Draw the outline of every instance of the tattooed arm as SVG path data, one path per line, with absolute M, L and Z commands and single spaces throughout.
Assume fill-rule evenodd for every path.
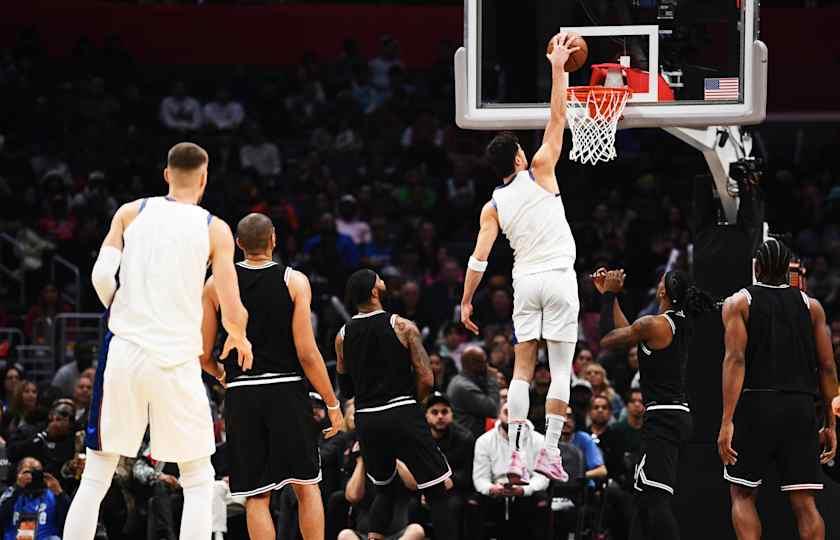
M 422 342 L 422 338 L 418 328 L 413 322 L 397 316 L 395 320 L 394 329 L 402 344 L 408 348 L 410 352 L 412 365 L 414 369 L 417 382 L 417 398 L 421 401 L 425 400 L 432 388 L 434 383 L 434 378 L 430 363 L 429 357 Z

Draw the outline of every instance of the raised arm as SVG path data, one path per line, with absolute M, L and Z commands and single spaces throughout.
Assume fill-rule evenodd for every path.
M 644 316 L 637 320 L 629 326 L 614 329 L 601 339 L 601 346 L 608 349 L 625 349 L 643 342 L 656 349 L 663 348 L 669 344 L 672 337 L 672 329 L 663 316 Z
M 821 435 L 824 439 L 823 452 L 820 458 L 823 465 L 834 457 L 837 445 L 835 428 L 836 420 L 832 408 L 832 401 L 836 395 L 838 384 L 836 366 L 834 361 L 829 329 L 826 323 L 825 311 L 818 300 L 811 298 L 809 304 L 816 348 L 819 370 L 819 379 L 820 389 L 824 404 L 824 425 Z
M 233 261 L 234 249 L 234 240 L 230 229 L 226 223 L 219 219 L 213 219 L 210 224 L 210 252 L 215 290 L 221 310 L 222 325 L 229 334 L 223 348 L 221 359 L 225 359 L 231 349 L 237 349 L 239 363 L 244 370 L 250 370 L 253 359 L 251 345 L 246 336 L 246 330 L 248 314 L 241 301 L 236 273 Z
M 559 194 L 559 188 L 555 174 L 555 168 L 561 154 L 564 131 L 566 126 L 567 88 L 567 75 L 565 71 L 565 64 L 571 54 L 579 49 L 569 46 L 577 35 L 561 33 L 552 38 L 553 50 L 547 56 L 551 65 L 552 73 L 552 86 L 550 102 L 550 117 L 544 133 L 542 145 L 535 154 L 532 161 L 532 171 L 536 181 L 542 188 L 551 193 Z
M 474 251 L 469 261 L 464 284 L 464 290 L 461 303 L 461 320 L 466 328 L 477 335 L 479 331 L 478 326 L 471 320 L 473 310 L 472 299 L 486 269 L 488 258 L 499 232 L 499 223 L 497 209 L 491 200 L 483 206 L 480 216 L 480 227 Z
M 223 366 L 212 358 L 212 354 L 215 343 L 218 330 L 218 316 L 219 304 L 214 285 L 214 278 L 211 276 L 207 281 L 204 288 L 202 296 L 203 317 L 202 320 L 202 336 L 203 350 L 200 360 L 201 366 L 204 371 L 211 375 L 224 384 L 225 371 Z
M 327 407 L 332 427 L 325 431 L 325 438 L 329 438 L 337 434 L 344 422 L 339 402 L 336 397 L 322 356 L 317 346 L 312 328 L 311 311 L 311 289 L 308 278 L 300 272 L 291 270 L 288 285 L 290 295 L 293 302 L 292 331 L 295 346 L 300 363 L 307 378 L 317 392 L 322 396 Z
M 745 352 L 748 339 L 746 324 L 749 306 L 745 295 L 737 294 L 728 298 L 723 305 L 722 317 L 725 333 L 725 353 L 722 376 L 723 410 L 721 425 L 718 441 L 718 448 L 721 459 L 725 465 L 735 464 L 737 458 L 737 452 L 731 446 L 734 433 L 733 419 L 735 410 L 740 397 L 745 376 Z
M 422 337 L 416 325 L 412 322 L 406 319 L 397 316 L 395 322 L 395 331 L 399 340 L 410 350 L 411 361 L 415 374 L 417 389 L 417 398 L 421 401 L 425 400 L 432 388 L 434 383 L 434 376 L 431 367 L 429 358 L 422 341 Z
M 110 228 L 103 242 L 97 259 L 92 269 L 91 278 L 92 284 L 100 300 L 106 309 L 110 306 L 117 288 L 116 276 L 120 263 L 123 247 L 123 235 L 126 228 L 136 217 L 139 211 L 139 200 L 121 206 L 113 216 Z

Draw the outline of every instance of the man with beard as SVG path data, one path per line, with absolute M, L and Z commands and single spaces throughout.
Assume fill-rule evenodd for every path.
M 485 419 L 489 417 L 495 418 L 499 408 L 499 388 L 495 374 L 489 371 L 487 365 L 487 359 L 484 350 L 477 346 L 469 346 L 462 355 L 462 372 L 454 377 L 450 383 L 447 392 L 456 416 L 457 422 L 477 437 L 484 433 Z

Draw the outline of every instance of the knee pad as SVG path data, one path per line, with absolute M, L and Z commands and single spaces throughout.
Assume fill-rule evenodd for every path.
M 213 468 L 209 457 L 205 457 L 187 462 L 178 463 L 180 474 L 179 482 L 183 489 L 187 489 L 213 483 L 215 476 L 215 472 Z
M 100 484 L 104 484 L 106 487 L 110 485 L 120 457 L 119 455 L 90 450 L 86 452 L 85 468 L 82 477 L 83 480 Z
M 547 340 L 549 366 L 551 377 L 551 383 L 547 395 L 548 399 L 555 399 L 568 403 L 570 395 L 570 384 L 575 345 L 574 343 Z

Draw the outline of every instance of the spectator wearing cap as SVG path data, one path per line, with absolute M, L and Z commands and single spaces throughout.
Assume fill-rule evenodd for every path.
M 496 417 L 499 409 L 499 388 L 495 370 L 488 370 L 486 353 L 478 346 L 469 346 L 464 351 L 462 358 L 462 372 L 454 377 L 448 387 L 447 394 L 455 414 L 455 421 L 477 437 L 484 433 L 485 418 L 490 417 Z
M 46 471 L 38 458 L 26 457 L 18 463 L 15 484 L 7 489 L 0 498 L 0 525 L 4 540 L 14 540 L 18 538 L 26 538 L 18 531 L 31 530 L 32 540 L 55 540 L 61 537 L 66 517 L 70 504 L 70 499 L 53 474 Z
M 350 237 L 357 246 L 365 245 L 371 242 L 371 228 L 369 224 L 358 217 L 358 206 L 356 198 L 353 195 L 347 194 L 340 197 L 338 208 L 338 217 L 336 220 L 337 229 L 339 233 Z
M 61 468 L 75 456 L 75 408 L 71 400 L 61 399 L 54 404 L 49 413 L 47 421 L 32 428 L 22 428 L 28 431 L 9 443 L 8 454 L 11 461 L 15 462 L 27 456 L 33 457 L 43 464 L 44 470 L 56 477 L 60 477 Z
M 523 458 L 530 475 L 530 482 L 523 486 L 509 486 L 507 479 L 507 472 L 510 462 L 510 443 L 508 437 L 508 408 L 506 403 L 500 409 L 494 429 L 483 434 L 476 440 L 473 467 L 473 482 L 478 495 L 476 499 L 470 501 L 467 522 L 467 528 L 472 538 L 487 538 L 484 529 L 489 517 L 501 524 L 501 537 L 506 539 L 531 538 L 544 538 L 543 525 L 546 521 L 547 504 L 545 494 L 549 484 L 548 478 L 533 471 L 537 454 L 543 443 L 543 435 L 531 429 L 527 431 L 526 439 L 521 445 Z
M 430 428 L 432 435 L 441 451 L 444 455 L 452 471 L 452 477 L 446 480 L 448 509 L 457 516 L 456 523 L 463 523 L 462 515 L 465 498 L 473 491 L 472 472 L 475 437 L 471 433 L 454 422 L 452 408 L 447 395 L 439 391 L 434 391 L 426 401 L 426 420 Z
M 74 347 L 73 361 L 66 364 L 59 368 L 52 380 L 51 385 L 59 390 L 64 398 L 73 396 L 76 384 L 82 372 L 88 368 L 92 367 L 97 348 L 96 344 L 92 342 L 77 342 Z

